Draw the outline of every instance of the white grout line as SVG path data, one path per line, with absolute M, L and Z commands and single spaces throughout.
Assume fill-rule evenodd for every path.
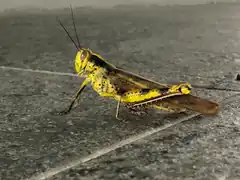
M 24 68 L 11 67 L 7 66 L 0 66 L 0 69 L 7 70 L 12 70 L 26 72 L 32 72 L 37 73 L 50 74 L 54 75 L 67 76 L 78 76 L 77 74 L 69 73 L 59 72 L 55 72 L 43 70 L 26 69 Z
M 54 75 L 67 76 L 78 77 L 78 75 L 76 74 L 71 73 L 57 72 L 43 70 L 31 69 L 20 68 L 7 66 L 0 66 L 0 69 L 7 70 L 12 70 L 26 72 L 40 73 L 45 74 L 50 74 Z M 212 87 L 208 85 L 192 85 L 193 87 L 198 88 L 202 88 L 211 90 L 224 91 L 235 92 L 239 92 L 239 90 L 223 88 Z
M 128 138 L 104 148 L 93 153 L 87 156 L 71 162 L 67 164 L 51 169 L 48 171 L 43 173 L 36 176 L 34 176 L 27 180 L 44 180 L 53 176 L 69 169 L 77 166 L 81 164 L 89 161 L 104 155 L 108 153 L 124 146 L 132 143 L 138 140 L 142 139 L 160 131 L 164 130 L 168 128 L 178 124 L 191 118 L 198 116 L 200 114 L 193 114 L 193 115 L 180 119 L 177 121 L 173 123 L 169 123 L 163 126 L 156 128 L 151 129 L 139 134 L 131 136 Z
M 136 135 L 131 136 L 128 138 L 124 140 L 118 142 L 102 149 L 95 152 L 89 155 L 76 160 L 70 162 L 64 165 L 54 168 L 53 168 L 48 171 L 39 174 L 28 179 L 26 180 L 44 180 L 62 172 L 63 172 L 71 168 L 73 168 L 81 164 L 92 160 L 102 156 L 106 154 L 124 146 L 130 144 L 139 140 L 147 137 L 153 134 L 161 131 L 166 129 L 183 122 L 191 119 L 201 114 L 197 113 L 184 118 L 181 118 L 172 123 L 169 123 L 163 126 L 157 128 L 153 128 L 151 129 Z M 239 93 L 223 99 L 221 102 L 225 104 L 230 102 L 228 101 L 230 100 L 236 96 L 240 96 L 240 94 Z

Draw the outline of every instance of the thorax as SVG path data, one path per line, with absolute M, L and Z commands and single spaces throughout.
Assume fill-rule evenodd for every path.
M 99 68 L 95 68 L 92 72 L 88 74 L 88 77 L 91 81 L 91 85 L 94 91 L 96 91 L 99 95 L 104 96 L 112 97 L 116 99 L 118 98 L 117 95 L 117 91 L 115 87 L 111 82 L 110 78 L 108 78 L 107 74 L 107 70 L 106 68 L 98 67 Z

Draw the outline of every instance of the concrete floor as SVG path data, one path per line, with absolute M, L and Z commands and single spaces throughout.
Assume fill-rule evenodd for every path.
M 129 137 L 175 122 L 179 119 L 154 112 L 153 115 L 137 116 L 131 114 L 123 107 L 120 112 L 125 121 L 119 121 L 115 119 L 116 102 L 100 97 L 89 87 L 84 91 L 79 105 L 71 114 L 64 116 L 57 115 L 51 112 L 60 111 L 68 105 L 72 96 L 80 85 L 83 80 L 70 74 L 74 72 L 73 60 L 76 53 L 74 47 L 56 21 L 55 16 L 58 16 L 73 34 L 70 10 L 54 10 L 43 13 L 27 13 L 0 15 L 0 95 L 0 113 L 1 117 L 0 126 L 0 179 L 7 180 L 15 180 L 33 177 L 42 172 L 47 174 L 53 167 L 56 171 L 62 171 L 58 167 L 88 156 L 93 153 Z M 240 83 L 234 80 L 240 68 L 240 4 L 236 3 L 187 6 L 169 6 L 165 7 L 155 6 L 146 7 L 142 6 L 125 6 L 106 9 L 79 8 L 74 10 L 81 43 L 97 52 L 114 64 L 122 68 L 163 83 L 169 82 L 186 81 L 196 84 L 204 84 L 215 83 L 216 87 L 240 90 Z M 216 117 L 208 117 L 200 116 L 127 145 L 94 159 L 53 175 L 48 179 L 63 180 L 137 179 L 165 179 L 193 180 L 218 179 L 235 180 L 240 179 L 240 108 L 239 104 L 240 96 L 237 96 L 227 103 L 221 105 L 221 112 Z M 199 89 L 198 94 L 202 97 L 218 101 L 226 97 L 237 93 L 225 91 L 214 91 Z M 69 73 L 69 75 L 59 74 L 50 74 L 34 71 L 34 69 Z M 20 68 L 14 70 L 10 67 Z

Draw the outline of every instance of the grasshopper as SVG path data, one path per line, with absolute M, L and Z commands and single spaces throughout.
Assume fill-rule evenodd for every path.
M 122 104 L 130 110 L 138 112 L 150 108 L 160 109 L 161 110 L 174 113 L 179 113 L 189 111 L 194 111 L 206 115 L 215 115 L 219 110 L 219 105 L 212 101 L 195 96 L 190 94 L 192 87 L 190 83 L 168 84 L 161 84 L 152 80 L 150 80 L 138 75 L 119 68 L 105 60 L 102 56 L 92 51 L 91 49 L 82 47 L 79 41 L 75 25 L 72 7 L 71 6 L 72 17 L 75 33 L 77 39 L 78 45 L 75 42 L 59 19 L 57 19 L 75 46 L 77 51 L 75 59 L 75 70 L 79 76 L 85 78 L 83 82 L 73 98 L 69 106 L 66 110 L 60 112 L 60 114 L 68 114 L 72 109 L 76 101 L 78 101 L 82 92 L 86 86 L 91 85 L 94 91 L 95 91 L 101 96 L 111 98 L 117 100 L 116 117 L 118 120 L 120 104 Z

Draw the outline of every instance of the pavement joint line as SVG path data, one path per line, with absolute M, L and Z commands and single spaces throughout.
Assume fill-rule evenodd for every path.
M 79 76 L 77 74 L 69 73 L 59 72 L 49 71 L 43 70 L 31 69 L 21 68 L 6 66 L 0 66 L 0 69 L 7 70 L 12 70 L 26 72 L 40 73 L 47 74 L 57 75 L 64 76 L 70 76 L 74 77 L 77 76 L 75 77 Z
M 136 135 L 133 135 L 125 139 L 96 151 L 89 155 L 81 158 L 59 166 L 51 169 L 45 172 L 40 173 L 31 177 L 31 178 L 25 180 L 44 180 L 52 177 L 67 170 L 75 167 L 79 165 L 92 160 L 98 158 L 111 152 L 117 149 L 121 148 L 125 146 L 133 143 L 139 140 L 143 139 L 152 135 L 159 132 L 179 124 L 185 121 L 187 121 L 191 119 L 200 115 L 199 113 L 195 113 L 193 114 L 188 116 L 177 120 L 175 122 L 169 123 L 166 124 L 157 128 L 152 128 L 145 131 Z M 221 104 L 226 104 L 230 103 L 232 98 L 235 98 L 234 100 L 236 100 L 236 95 L 240 97 L 240 93 L 238 93 L 224 98 L 221 102 L 223 103 Z
M 0 66 L 0 69 L 6 70 L 10 70 L 26 72 L 40 73 L 44 74 L 48 74 L 55 75 L 64 76 L 79 77 L 77 74 L 72 73 L 58 72 L 43 70 L 32 69 L 22 68 L 6 66 Z M 240 92 L 240 90 L 236 89 L 238 90 L 233 89 L 221 88 L 220 88 L 202 85 L 191 85 L 196 88 L 201 88 L 213 90 L 223 91 Z

